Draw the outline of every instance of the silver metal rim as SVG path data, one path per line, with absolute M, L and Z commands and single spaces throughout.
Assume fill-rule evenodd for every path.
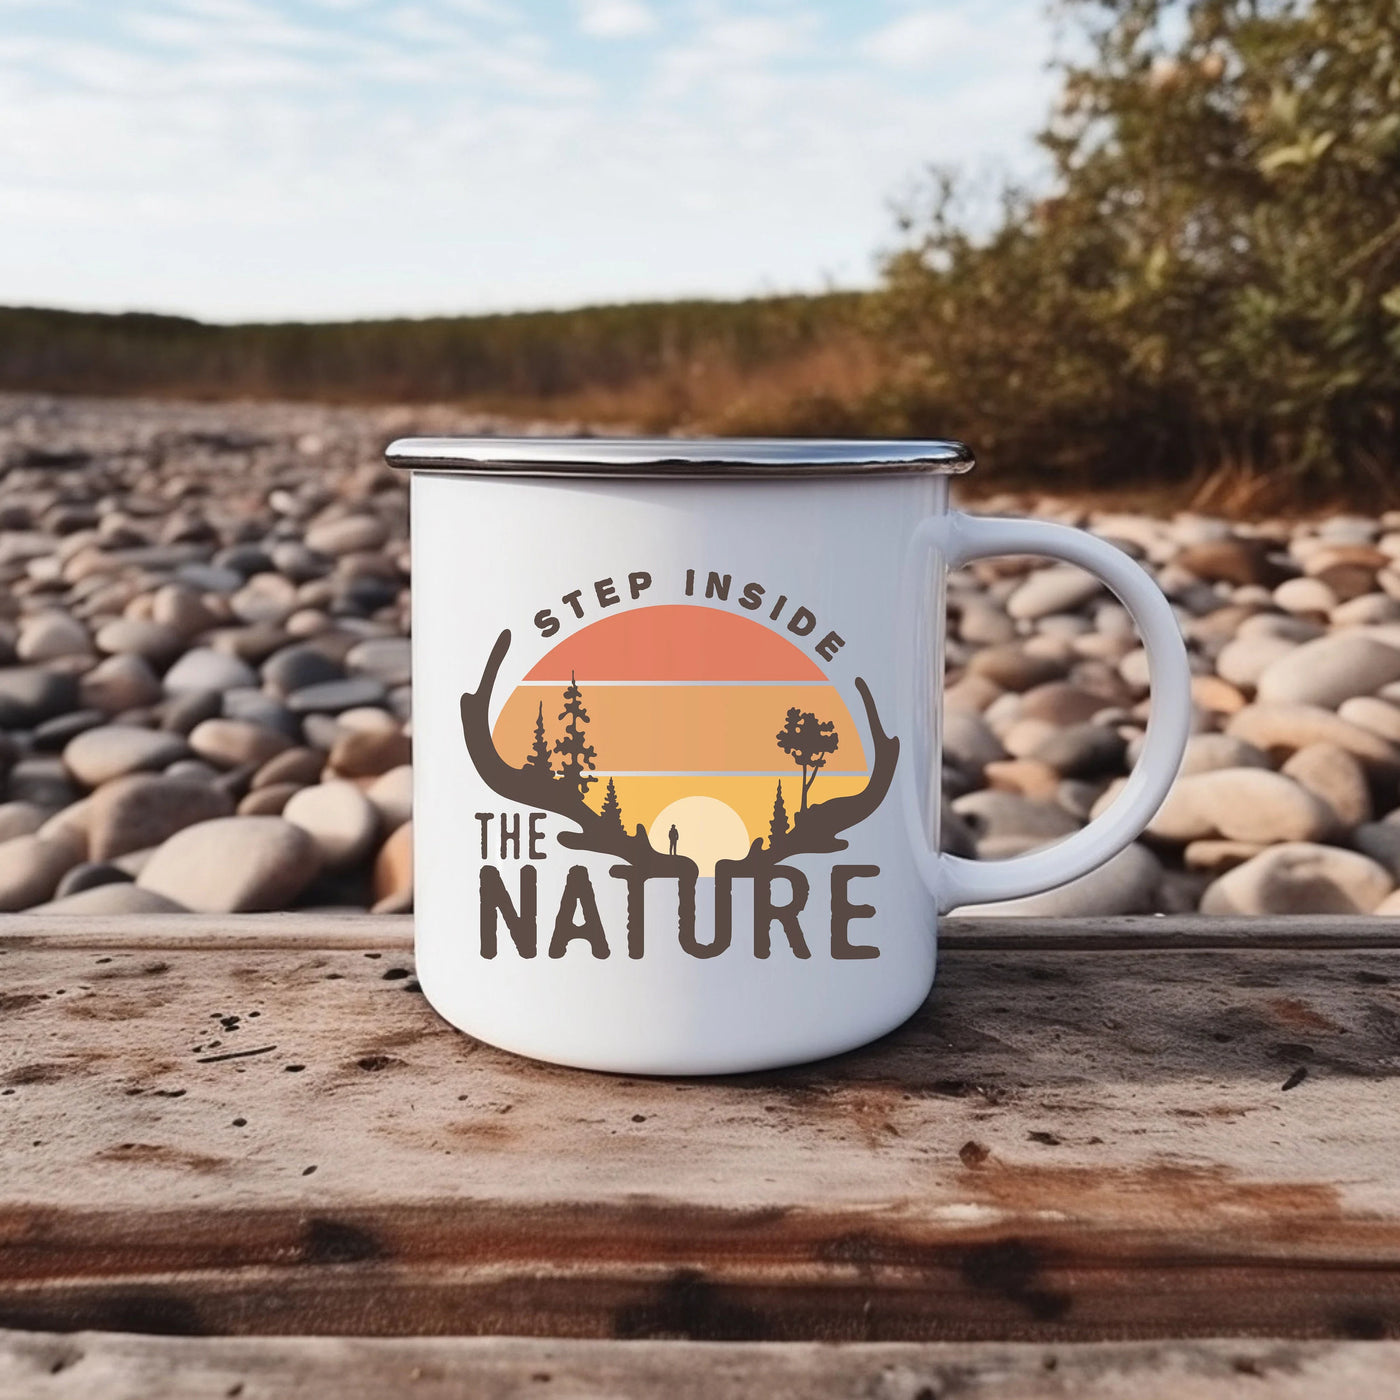
M 394 469 L 475 475 L 536 476 L 578 478 L 671 480 L 796 478 L 909 474 L 913 473 L 962 474 L 974 467 L 974 456 L 967 446 L 950 440 L 867 440 L 621 438 L 404 438 L 390 443 L 385 458 Z

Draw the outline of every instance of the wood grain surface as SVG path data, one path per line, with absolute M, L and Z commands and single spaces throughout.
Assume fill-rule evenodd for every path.
M 1387 1400 L 1400 1394 L 1400 1343 L 1272 1342 L 1245 1341 L 1069 1344 L 878 1344 L 607 1342 L 516 1339 L 211 1338 L 173 1339 L 97 1333 L 67 1334 L 0 1333 L 0 1397 L 11 1400 L 280 1400 L 286 1397 L 356 1400 L 405 1395 L 417 1400 L 582 1400 L 871 1400 L 1263 1400 Z
M 405 921 L 306 917 L 42 921 L 11 915 L 0 927 L 0 1326 L 49 1332 L 83 1328 L 175 1334 L 481 1334 L 742 1341 L 1064 1341 L 1220 1335 L 1358 1339 L 1400 1335 L 1400 942 L 1386 920 L 1269 922 L 1140 920 L 1027 927 L 971 920 L 949 927 L 935 993 L 906 1027 L 861 1052 L 794 1070 L 713 1080 L 654 1080 L 587 1074 L 518 1060 L 446 1027 L 416 989 Z

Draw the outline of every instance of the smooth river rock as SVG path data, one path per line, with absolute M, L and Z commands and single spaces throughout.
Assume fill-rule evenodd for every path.
M 1260 702 L 1313 705 L 1333 709 L 1352 696 L 1373 694 L 1386 684 L 1400 678 L 1400 650 L 1364 634 L 1342 631 L 1304 644 L 1269 665 L 1258 678 L 1257 695 Z
M 1383 866 L 1363 854 L 1331 846 L 1307 843 L 1292 843 L 1273 846 L 1222 876 L 1208 887 L 1201 900 L 1201 913 L 1220 915 L 1368 914 L 1391 892 L 1395 882 Z
M 1247 767 L 1200 773 L 1180 778 L 1148 827 L 1148 834 L 1160 840 L 1184 843 L 1212 837 L 1255 843 L 1315 841 L 1337 826 L 1337 817 L 1329 806 L 1293 779 L 1266 769 Z
M 227 793 L 214 784 L 165 775 L 139 774 L 113 780 L 99 788 L 89 801 L 87 823 L 90 859 L 105 862 L 130 852 L 156 846 L 186 827 L 230 815 L 234 806 Z
M 312 837 L 300 827 L 275 816 L 234 816 L 189 826 L 167 839 L 144 865 L 136 883 L 196 912 L 215 913 L 253 912 L 288 908 L 316 877 L 321 867 L 320 851 Z
M 283 818 L 306 831 L 314 839 L 326 869 L 343 869 L 355 864 L 367 855 L 373 847 L 379 831 L 379 818 L 376 808 L 357 786 L 347 781 L 331 781 L 302 788 L 289 798 L 282 810 Z
M 163 731 L 120 725 L 107 725 L 87 730 L 72 740 L 63 751 L 63 764 L 78 781 L 91 788 L 95 788 L 113 779 L 138 771 L 156 770 L 188 755 L 189 747 L 180 736 Z

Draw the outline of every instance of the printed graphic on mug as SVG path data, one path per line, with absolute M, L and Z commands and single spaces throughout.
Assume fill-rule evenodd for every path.
M 792 863 L 804 855 L 836 856 L 848 848 L 847 832 L 866 819 L 887 796 L 898 758 L 898 740 L 886 734 L 869 687 L 857 676 L 858 718 L 822 667 L 845 643 L 836 633 L 816 634 L 813 615 L 754 584 L 734 590 L 731 575 L 712 575 L 698 584 L 688 570 L 685 590 L 694 602 L 626 606 L 593 619 L 543 652 L 501 703 L 495 694 L 499 674 L 515 643 L 509 630 L 498 637 L 477 689 L 460 697 L 464 740 L 479 777 L 499 796 L 532 810 L 516 889 L 492 854 L 491 813 L 481 813 L 480 923 L 482 957 L 496 957 L 505 931 L 521 956 L 563 956 L 577 938 L 602 959 L 613 950 L 598 913 L 596 874 L 580 863 L 570 867 L 558 911 L 541 909 L 537 863 L 550 857 L 538 819 L 550 813 L 571 824 L 556 834 L 558 856 L 588 852 L 616 858 L 606 875 L 627 885 L 627 956 L 645 957 L 645 884 L 651 880 L 675 881 L 678 938 L 683 949 L 699 959 L 717 956 L 731 946 L 735 880 L 753 881 L 755 957 L 770 957 L 775 929 L 799 959 L 812 956 L 802 915 L 819 872 Z M 876 912 L 853 882 L 878 876 L 878 865 L 832 865 L 829 947 L 835 959 L 878 958 L 879 948 L 853 942 L 849 925 Z M 715 880 L 714 929 L 696 930 L 696 887 L 699 880 Z M 559 619 L 547 610 L 536 616 L 536 647 L 561 629 Z M 783 618 L 793 639 L 735 607 Z M 633 574 L 632 593 L 639 598 L 651 577 Z

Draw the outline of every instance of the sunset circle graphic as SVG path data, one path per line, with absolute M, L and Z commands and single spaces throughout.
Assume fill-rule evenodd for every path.
M 560 642 L 539 661 L 507 698 L 492 728 L 494 747 L 510 765 L 548 762 L 555 774 L 585 785 L 584 800 L 592 810 L 615 817 L 629 834 L 641 828 L 654 850 L 688 857 L 708 877 L 719 859 L 738 859 L 797 819 L 804 807 L 861 791 L 870 775 L 864 744 L 854 718 L 815 660 L 786 638 L 751 617 L 699 605 L 658 605 L 605 616 Z

